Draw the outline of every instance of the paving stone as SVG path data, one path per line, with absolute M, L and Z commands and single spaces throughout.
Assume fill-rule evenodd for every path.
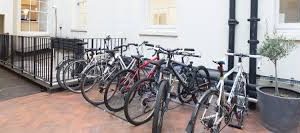
M 7 70 L 1 67 L 0 68 L 0 101 L 6 100 L 18 97 L 39 93 L 41 89 L 40 88 L 40 87 L 32 83 L 31 83 L 25 79 L 14 73 L 10 72 Z
M 52 94 L 44 93 L 40 93 L 28 96 L 13 99 L 0 102 L 0 127 L 1 131 L 16 133 L 24 132 L 37 133 L 43 132 L 44 133 L 76 133 L 112 133 L 116 132 L 121 133 L 151 133 L 152 121 L 136 127 L 123 120 L 120 119 L 99 108 L 93 106 L 85 101 L 80 94 L 74 94 L 70 92 L 61 92 Z M 163 132 L 168 133 L 180 133 L 184 132 L 187 123 L 190 118 L 192 110 L 190 106 L 180 106 L 167 112 L 164 123 Z M 244 130 L 235 129 L 230 127 L 223 128 L 225 129 L 221 132 L 228 133 L 251 133 L 255 132 L 260 133 L 269 133 L 259 122 L 257 112 L 251 111 L 246 121 Z

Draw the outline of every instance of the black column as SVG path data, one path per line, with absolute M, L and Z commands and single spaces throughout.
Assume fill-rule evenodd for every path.
M 250 19 L 247 20 L 250 22 L 250 40 L 248 40 L 248 42 L 250 45 L 250 54 L 255 55 L 257 54 L 257 44 L 260 42 L 257 39 L 257 24 L 260 19 L 258 17 L 258 0 L 251 0 L 251 10 Z M 249 69 L 249 83 L 252 84 L 256 84 L 256 59 L 250 58 Z
M 235 28 L 238 23 L 239 23 L 236 19 L 236 0 L 230 0 L 229 15 L 228 26 L 229 24 L 229 40 L 228 51 L 231 52 L 235 52 Z M 232 69 L 234 65 L 234 57 L 230 56 L 229 58 L 228 56 L 228 70 Z M 229 79 L 231 79 L 232 81 L 233 77 L 232 74 L 231 76 L 230 74 Z

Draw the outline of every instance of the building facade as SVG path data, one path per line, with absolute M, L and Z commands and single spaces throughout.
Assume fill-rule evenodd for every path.
M 201 53 L 202 58 L 196 61 L 197 64 L 202 64 L 214 70 L 216 66 L 211 60 L 216 60 L 223 59 L 228 48 L 228 44 L 229 28 L 228 24 L 229 14 L 229 0 L 222 1 L 218 0 L 201 1 L 197 0 L 190 0 L 188 1 L 180 0 L 80 0 L 0 0 L 0 15 L 4 16 L 4 20 L 0 18 L 4 26 L 3 32 L 12 34 L 23 35 L 57 36 L 64 37 L 104 37 L 108 35 L 115 37 L 124 37 L 128 38 L 128 42 L 139 42 L 146 40 L 152 43 L 172 48 L 177 47 L 190 47 L 194 48 Z M 295 39 L 297 44 L 300 44 L 300 0 L 266 0 L 262 1 L 258 1 L 258 16 L 260 20 L 258 23 L 258 48 L 262 43 L 265 34 L 275 32 L 285 35 L 291 39 Z M 251 0 L 237 1 L 236 2 L 236 18 L 239 23 L 236 27 L 235 44 L 235 51 L 248 54 L 249 50 L 250 24 L 248 20 L 250 17 Z M 285 79 L 294 79 L 300 81 L 300 72 L 298 69 L 300 65 L 300 47 L 299 47 L 287 57 L 279 62 L 279 77 Z M 273 64 L 266 59 L 263 59 L 261 68 L 256 70 L 259 75 L 268 76 L 273 75 L 274 71 Z M 245 59 L 245 67 L 247 72 L 249 66 L 248 59 Z

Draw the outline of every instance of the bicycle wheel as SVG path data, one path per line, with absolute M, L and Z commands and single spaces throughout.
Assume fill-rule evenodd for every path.
M 233 99 L 233 104 L 235 104 L 237 105 L 234 109 L 233 111 L 235 119 L 237 123 L 236 126 L 239 128 L 243 128 L 244 120 L 244 118 L 248 109 L 248 97 L 246 91 L 247 80 L 245 73 L 244 76 L 245 78 L 240 77 L 237 83 L 237 87 L 235 92 L 235 95 Z M 233 123 L 235 122 L 231 121 L 231 123 Z M 232 119 L 231 120 L 235 120 L 233 119 Z
M 195 104 L 199 101 L 198 100 L 206 90 L 208 90 L 211 86 L 210 87 L 211 83 L 210 76 L 208 71 L 204 66 L 200 66 L 197 68 L 196 77 L 196 86 L 197 92 L 196 90 L 193 94 L 193 100 Z
M 152 133 L 160 133 L 162 132 L 163 120 L 164 114 L 168 109 L 167 100 L 168 94 L 170 87 L 169 82 L 166 80 L 164 80 L 160 82 L 158 93 L 156 97 L 156 101 L 154 111 L 153 118 L 152 129 Z
M 222 117 L 222 112 L 220 108 L 217 104 L 219 96 L 218 95 L 218 91 L 216 90 L 210 89 L 206 91 L 205 91 L 201 98 L 200 98 L 199 102 L 195 107 L 190 120 L 186 129 L 186 132 L 189 133 L 193 133 L 195 130 L 200 131 L 201 129 L 211 133 L 219 133 L 221 124 L 214 125 L 215 122 L 216 124 L 216 117 L 220 118 L 221 115 Z M 221 105 L 223 101 L 221 99 Z
M 63 71 L 70 62 L 74 61 L 74 59 L 67 59 L 69 60 L 65 60 L 60 63 L 62 64 L 58 64 L 60 65 L 56 68 L 56 80 L 61 88 L 65 88 L 63 82 Z
M 87 64 L 86 60 L 78 60 L 71 62 L 63 71 L 63 81 L 64 87 L 72 92 L 76 93 L 80 93 L 81 91 L 80 87 L 81 73 L 87 65 Z
M 105 69 L 109 69 L 105 63 L 103 64 L 95 65 L 88 67 L 84 73 L 83 73 L 81 81 L 81 92 L 84 99 L 93 105 L 95 105 L 96 106 L 104 103 L 104 89 L 106 85 L 106 81 L 105 83 L 107 77 L 104 73 Z
M 198 100 L 207 89 L 210 88 L 210 84 L 211 84 L 209 73 L 207 69 L 203 66 L 198 66 L 195 71 L 194 69 L 193 71 L 186 74 L 189 88 L 184 88 L 182 84 L 180 82 L 178 85 L 177 91 L 178 95 L 178 99 L 183 103 L 188 103 L 193 100 L 195 104 L 199 101 Z
M 123 109 L 124 105 L 125 95 L 137 80 L 137 78 L 133 70 L 129 70 L 127 69 L 119 72 L 111 79 L 105 89 L 104 94 L 104 102 L 107 109 L 114 112 L 117 112 Z
M 195 130 L 200 131 L 202 132 L 203 130 L 207 132 L 214 133 L 219 133 L 220 128 L 220 124 L 214 125 L 215 122 L 216 124 L 216 117 L 217 115 L 219 119 L 221 115 L 222 117 L 222 112 L 220 108 L 217 104 L 218 100 L 218 95 L 217 90 L 210 89 L 206 91 L 205 91 L 199 101 L 194 108 L 191 118 L 187 126 L 186 131 L 188 133 L 194 133 Z
M 155 90 L 157 90 L 156 87 L 158 87 L 157 82 L 153 79 L 155 78 L 146 78 L 136 82 L 132 87 L 128 93 L 125 98 L 124 111 L 125 116 L 128 122 L 134 125 L 140 125 L 147 122 L 152 119 L 155 102 L 156 92 Z

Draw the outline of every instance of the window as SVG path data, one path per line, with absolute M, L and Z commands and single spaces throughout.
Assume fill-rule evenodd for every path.
M 153 25 L 175 25 L 176 23 L 176 0 L 150 0 L 150 24 Z
M 279 23 L 300 23 L 300 0 L 280 0 L 280 10 L 279 19 Z
M 48 7 L 47 0 L 21 0 L 21 31 L 24 32 L 47 32 L 47 23 Z
M 74 24 L 73 27 L 74 25 L 73 29 L 78 30 L 86 30 L 87 24 L 87 0 L 77 0 L 75 12 L 74 18 L 75 17 L 73 24 Z

